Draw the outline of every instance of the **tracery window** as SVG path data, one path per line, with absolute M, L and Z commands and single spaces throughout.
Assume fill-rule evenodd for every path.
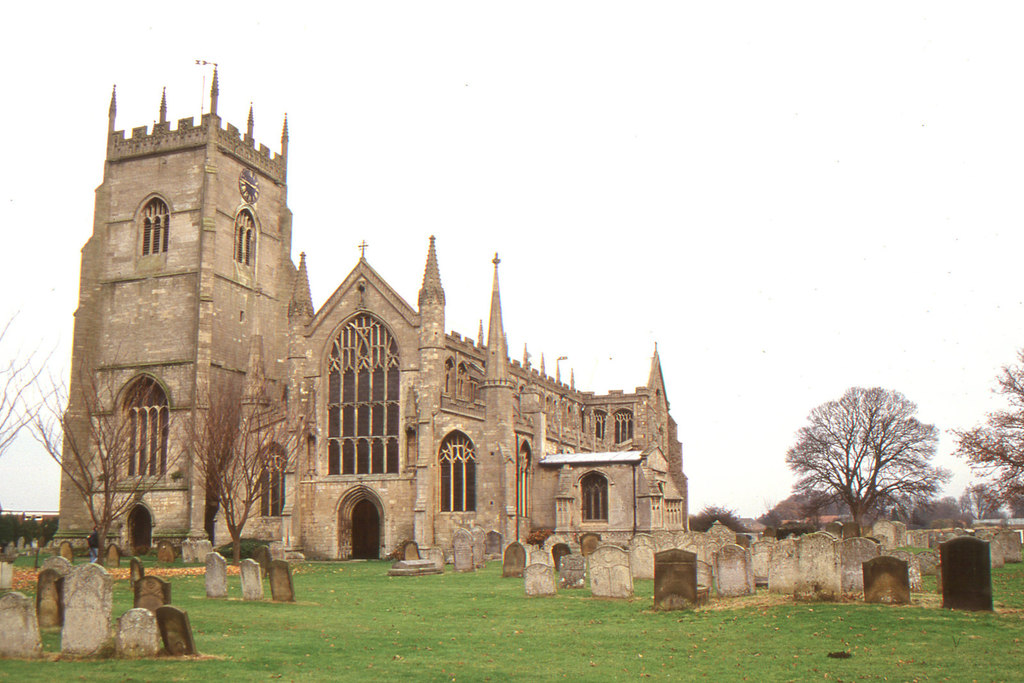
M 593 415 L 594 433 L 597 440 L 600 441 L 605 438 L 605 432 L 607 413 L 600 410 L 594 410 Z
M 452 432 L 442 441 L 439 454 L 440 475 L 440 508 L 442 512 L 475 511 L 475 451 L 472 441 L 465 435 L 460 432 Z
M 167 252 L 169 240 L 169 211 L 165 202 L 158 198 L 153 198 L 145 206 L 143 210 L 143 236 L 142 256 Z
M 387 328 L 373 316 L 363 314 L 355 317 L 345 325 L 333 343 L 328 370 L 328 474 L 362 474 L 395 473 L 399 472 L 399 406 L 400 384 L 399 356 L 396 342 Z
M 284 507 L 285 497 L 285 476 L 286 454 L 283 447 L 275 443 L 270 446 L 269 456 L 261 478 L 261 516 L 281 516 Z
M 608 521 L 608 482 L 606 477 L 597 472 L 591 472 L 582 477 L 581 483 L 582 521 Z
M 457 398 L 466 401 L 474 401 L 474 384 L 471 380 L 468 368 L 466 363 L 459 363 L 457 371 L 456 388 Z
M 531 456 L 531 450 L 528 442 L 523 441 L 520 448 L 518 467 L 517 488 L 517 514 L 520 516 L 529 516 L 529 487 Z
M 169 411 L 166 396 L 159 384 L 149 377 L 141 377 L 130 385 L 126 391 L 123 404 L 128 421 L 129 435 L 129 450 L 127 467 L 129 476 L 150 476 L 166 474 L 169 427 Z
M 615 443 L 618 444 L 631 440 L 633 436 L 633 416 L 630 410 L 623 409 L 614 413 L 615 427 Z
M 236 218 L 235 223 L 234 260 L 243 265 L 251 266 L 255 255 L 256 226 L 254 217 L 248 209 L 240 211 Z

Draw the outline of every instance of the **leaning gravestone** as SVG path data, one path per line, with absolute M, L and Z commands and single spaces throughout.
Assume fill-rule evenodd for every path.
M 770 593 L 791 594 L 795 588 L 798 570 L 796 541 L 790 537 L 777 542 L 772 551 L 769 567 L 768 584 Z
M 735 544 L 727 544 L 720 549 L 716 555 L 716 568 L 715 573 L 717 593 L 725 597 L 732 597 L 753 594 L 755 590 L 753 571 L 749 551 Z
M 421 560 L 418 545 L 415 541 L 409 540 L 403 543 L 399 553 L 399 557 L 404 560 Z
M 558 572 L 559 582 L 559 588 L 566 589 L 579 589 L 585 587 L 586 565 L 586 559 L 581 555 L 571 554 L 562 557 Z
M 271 591 L 272 600 L 276 602 L 294 602 L 294 586 L 290 566 L 285 560 L 273 560 L 270 565 L 270 569 L 269 580 Z
M 497 558 L 501 556 L 503 539 L 502 534 L 495 530 L 487 532 L 485 540 L 485 556 Z
M 978 611 L 993 611 L 991 572 L 988 543 L 965 535 L 945 542 L 940 547 L 941 581 L 944 608 Z
M 637 534 L 630 540 L 629 551 L 629 561 L 633 579 L 641 579 L 650 580 L 654 578 L 654 542 L 652 536 L 645 534 Z
M 593 552 L 596 550 L 600 543 L 601 539 L 599 534 L 591 532 L 580 534 L 579 540 L 581 553 L 586 559 Z
M 150 610 L 142 608 L 134 608 L 127 611 L 118 619 L 115 642 L 117 656 L 121 658 L 132 658 L 155 657 L 159 654 L 160 646 L 160 639 L 156 616 Z
M 171 605 L 166 605 L 157 609 L 156 616 L 158 626 L 165 650 L 172 656 L 194 655 L 198 654 L 195 648 L 190 624 L 187 613 Z
M 0 597 L 0 658 L 35 658 L 41 656 L 42 652 L 41 642 L 35 609 L 31 599 L 19 592 L 10 592 Z
M 474 567 L 480 568 L 485 566 L 485 554 L 486 532 L 482 527 L 476 526 L 471 529 L 472 547 L 472 556 Z
M 553 569 L 550 565 L 537 563 L 529 565 L 523 572 L 525 592 L 528 597 L 556 595 L 556 593 Z
M 843 593 L 861 592 L 864 588 L 863 579 L 863 563 L 869 560 L 879 556 L 879 548 L 877 544 L 865 538 L 855 537 L 854 538 L 844 539 L 840 544 L 841 578 L 841 589 Z
M 158 543 L 157 550 L 157 561 L 163 563 L 173 563 L 176 557 L 176 553 L 173 544 L 169 541 L 163 540 Z
M 133 556 L 130 561 L 130 572 L 129 576 L 130 580 L 130 585 L 134 588 L 135 583 L 145 576 L 145 572 L 144 567 L 140 561 Z
M 462 529 L 457 529 L 453 535 L 453 545 L 454 567 L 455 571 L 460 572 L 467 572 L 475 570 L 475 566 L 473 548 L 473 538 L 469 531 Z
M 71 571 L 73 566 L 70 561 L 59 555 L 49 556 L 43 563 L 42 569 L 53 569 L 62 577 L 66 576 Z
M 160 577 L 154 576 L 145 576 L 134 584 L 134 608 L 144 608 L 154 612 L 159 607 L 171 603 L 171 584 Z
M 108 644 L 110 639 L 112 599 L 112 579 L 104 568 L 94 563 L 87 563 L 74 568 L 64 580 L 64 603 L 65 609 L 61 640 L 61 654 L 76 656 L 86 656 L 100 653 Z
M 255 548 L 252 554 L 252 559 L 258 563 L 261 571 L 261 576 L 267 576 L 269 572 L 270 563 L 272 559 L 270 552 L 269 547 L 265 545 L 260 545 Z
M 40 571 L 37 577 L 36 610 L 39 628 L 45 628 L 57 627 L 62 625 L 64 616 L 63 591 L 64 578 L 56 569 L 48 568 Z
M 507 546 L 503 555 L 502 577 L 522 577 L 525 568 L 526 554 L 525 548 L 518 541 L 514 541 Z
M 0 562 L 0 590 L 11 590 L 13 583 L 13 564 L 6 562 Z
M 226 560 L 218 553 L 212 552 L 207 554 L 206 558 L 205 581 L 206 598 L 223 598 L 227 597 L 227 589 Z
M 551 558 L 556 571 L 559 569 L 562 558 L 571 553 L 570 547 L 564 543 L 558 543 L 551 547 Z
M 254 601 L 263 599 L 263 586 L 261 569 L 259 564 L 255 560 L 249 559 L 241 560 L 240 567 L 240 575 L 242 594 L 243 600 Z
M 61 558 L 62 557 L 70 562 L 74 561 L 73 560 L 73 548 L 70 542 L 66 541 L 62 541 L 59 550 Z
M 798 571 L 794 594 L 798 600 L 820 600 L 831 601 L 838 600 L 842 593 L 840 560 L 837 541 L 829 535 L 820 532 L 802 536 L 797 545 Z
M 591 590 L 593 597 L 610 598 L 633 598 L 633 584 L 628 555 L 624 550 L 616 546 L 608 545 L 601 545 L 588 557 Z
M 671 549 L 655 553 L 654 592 L 654 610 L 677 610 L 698 605 L 698 594 L 696 564 L 696 554 L 685 550 Z
M 119 568 L 121 560 L 121 553 L 119 547 L 115 544 L 112 543 L 107 545 L 106 558 L 106 563 L 108 567 Z
M 869 603 L 896 604 L 910 604 L 910 588 L 907 562 L 890 555 L 883 555 L 871 559 L 863 563 L 864 602 Z

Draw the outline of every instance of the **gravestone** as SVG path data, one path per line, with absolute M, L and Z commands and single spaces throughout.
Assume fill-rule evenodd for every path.
M 702 561 L 698 559 L 696 564 L 697 566 L 697 577 L 698 587 L 703 587 L 710 590 L 714 585 L 714 569 L 713 565 Z
M 1003 551 L 1003 555 L 1005 563 L 1022 563 L 1022 549 L 1021 536 L 1018 531 L 1014 531 L 1004 530 L 999 533 L 998 539 Z
M 872 536 L 880 541 L 883 548 L 887 549 L 895 547 L 895 543 L 896 531 L 892 523 L 886 520 L 879 520 L 872 526 Z
M 0 658 L 35 658 L 41 656 L 42 648 L 35 608 L 31 599 L 19 592 L 10 592 L 0 597 Z
M 910 588 L 907 562 L 890 555 L 883 555 L 863 562 L 863 568 L 864 602 L 869 603 L 896 604 L 910 604 Z
M 630 570 L 634 579 L 641 579 L 650 580 L 654 578 L 654 542 L 652 536 L 645 534 L 637 534 L 630 540 L 629 553 Z
M 665 531 L 653 531 L 651 535 L 653 536 L 656 553 L 664 550 L 676 548 L 676 545 L 673 532 Z
M 486 532 L 482 527 L 476 526 L 470 530 L 472 541 L 472 560 L 475 568 L 480 568 L 485 566 L 485 554 Z
M 902 522 L 894 521 L 892 522 L 893 532 L 893 541 L 894 547 L 905 547 L 907 544 L 907 526 Z
M 76 656 L 85 656 L 97 654 L 107 647 L 110 641 L 112 598 L 112 579 L 103 567 L 94 563 L 87 563 L 74 568 L 64 579 L 64 621 L 61 637 L 61 654 Z
M 171 584 L 160 577 L 154 576 L 145 576 L 134 584 L 134 598 L 133 607 L 147 609 L 154 612 L 159 607 L 171 603 Z
M 908 566 L 908 579 L 911 592 L 921 592 L 921 567 L 916 555 L 908 551 L 894 550 L 885 554 L 906 562 Z
M 64 616 L 63 593 L 64 578 L 56 569 L 47 568 L 40 571 L 37 577 L 36 610 L 39 628 L 49 628 L 62 626 Z
M 754 576 L 755 586 L 767 586 L 772 552 L 776 542 L 768 539 L 763 539 L 753 542 L 750 549 L 751 555 L 751 563 Z
M 755 590 L 753 571 L 749 551 L 735 544 L 727 544 L 720 549 L 716 555 L 716 568 L 715 572 L 716 588 L 719 595 L 726 597 L 733 597 L 752 594 Z
M 142 564 L 136 557 L 132 557 L 130 561 L 130 584 L 133 588 L 136 582 L 145 576 L 144 566 Z
M 195 655 L 197 654 L 187 613 L 171 605 L 166 605 L 157 609 L 156 614 L 157 623 L 165 650 L 172 656 Z
M 240 566 L 240 577 L 242 594 L 243 600 L 254 601 L 263 599 L 263 585 L 261 569 L 259 563 L 251 559 L 246 559 L 241 561 Z
M 73 565 L 68 560 L 61 556 L 57 555 L 54 555 L 49 557 L 43 562 L 42 569 L 53 569 L 62 577 L 66 576 L 72 569 Z
M 566 543 L 558 543 L 551 547 L 551 557 L 554 569 L 557 571 L 559 569 L 561 560 L 566 555 L 571 554 L 571 549 Z
M 716 520 L 706 532 L 709 537 L 715 541 L 716 545 L 721 546 L 727 544 L 735 544 L 735 532 L 721 522 Z
M 988 543 L 971 537 L 963 536 L 945 542 L 940 547 L 941 579 L 944 608 L 978 611 L 993 611 L 991 573 Z
M 399 560 L 393 563 L 388 572 L 388 576 L 421 576 L 439 574 L 443 573 L 443 570 L 431 560 L 423 559 L 419 560 Z
M 457 529 L 453 534 L 452 540 L 453 544 L 453 558 L 455 572 L 469 572 L 475 570 L 475 566 L 473 552 L 473 538 L 470 532 L 464 529 Z
M 226 560 L 219 553 L 213 552 L 207 553 L 205 564 L 205 589 L 207 598 L 223 598 L 227 597 L 227 587 Z
M 825 531 L 831 534 L 838 539 L 843 539 L 843 524 L 837 521 L 833 521 L 825 525 Z
M 865 538 L 855 537 L 843 540 L 840 544 L 841 580 L 841 589 L 843 593 L 861 592 L 864 588 L 863 579 L 863 563 L 878 556 L 880 552 L 877 544 Z
M 284 560 L 286 553 L 283 542 L 279 541 L 272 541 L 268 546 L 271 560 Z
M 106 556 L 106 566 L 119 569 L 121 560 L 121 553 L 119 547 L 115 544 L 112 543 L 107 545 Z
M 518 541 L 514 541 L 507 546 L 503 555 L 502 577 L 522 577 L 525 568 L 526 556 L 526 550 Z
M 410 540 L 403 542 L 398 555 L 399 559 L 406 560 L 417 560 L 421 559 L 419 551 L 418 545 L 415 541 Z
M 526 565 L 538 563 L 553 565 L 553 560 L 550 551 L 546 551 L 542 548 L 527 547 L 527 560 Z
M 938 556 L 935 551 L 929 550 L 917 554 L 920 570 L 922 576 L 929 575 L 935 575 L 938 562 Z
M 503 540 L 502 534 L 497 531 L 494 530 L 487 532 L 485 542 L 485 555 L 489 557 L 496 558 L 501 556 Z
M 195 561 L 194 556 L 194 546 L 192 540 L 186 539 L 181 542 L 180 549 L 182 561 L 183 564 L 191 564 Z
M 207 557 L 213 550 L 212 543 L 208 540 L 199 540 L 195 545 L 195 561 L 199 563 L 205 563 Z
M 633 598 L 633 583 L 629 565 L 628 553 L 619 547 L 605 544 L 597 547 L 588 558 L 591 592 L 594 597 L 607 598 Z
M 562 557 L 558 573 L 559 580 L 558 584 L 560 589 L 580 589 L 585 587 L 586 567 L 586 560 L 582 555 L 574 554 L 570 554 Z
M 697 564 L 696 553 L 677 549 L 671 549 L 657 552 L 654 559 L 654 610 L 676 610 L 691 607 L 698 604 Z
M 819 532 L 803 536 L 799 539 L 797 547 L 798 564 L 796 585 L 794 589 L 794 596 L 799 600 L 816 600 L 833 601 L 841 598 L 842 591 L 840 558 L 837 541 L 830 535 Z
M 850 521 L 842 523 L 842 531 L 841 538 L 844 540 L 861 536 L 861 529 L 859 524 L 854 521 Z
M 20 554 L 25 548 L 26 543 L 25 542 L 25 538 L 22 536 L 17 539 L 16 549 Z
M 790 537 L 777 542 L 772 551 L 769 566 L 768 587 L 770 593 L 792 594 L 795 588 L 798 570 L 797 553 L 797 542 Z
M 172 543 L 166 540 L 161 540 L 157 546 L 157 561 L 163 563 L 173 563 L 176 557 L 175 549 Z
M 736 535 L 736 539 L 735 544 L 745 549 L 750 549 L 752 544 L 751 538 L 748 534 L 740 533 Z
M 73 548 L 70 542 L 66 541 L 61 542 L 59 549 L 60 556 L 70 562 L 73 562 Z
M 600 544 L 601 538 L 599 534 L 591 532 L 587 532 L 580 535 L 579 541 L 581 553 L 585 559 L 586 558 L 597 549 Z
M 446 562 L 445 554 L 443 549 L 435 546 L 427 549 L 425 552 L 427 558 L 435 564 L 442 573 L 443 573 Z
M 258 563 L 263 577 L 267 576 L 269 572 L 270 563 L 272 559 L 268 545 L 260 545 L 255 548 L 252 554 L 252 559 Z
M 117 656 L 123 658 L 132 658 L 155 657 L 160 653 L 160 639 L 156 616 L 150 610 L 142 608 L 134 608 L 127 611 L 118 619 L 115 640 Z
M 0 562 L 0 590 L 10 590 L 13 585 L 13 564 L 6 562 Z
M 777 539 L 777 531 L 775 527 L 768 526 L 761 532 L 761 537 L 767 539 Z
M 529 565 L 523 572 L 525 592 L 528 597 L 556 595 L 556 590 L 553 569 L 550 565 L 537 563 Z
M 272 600 L 276 602 L 294 602 L 294 586 L 290 566 L 285 560 L 273 560 L 270 565 L 270 571 L 269 578 Z

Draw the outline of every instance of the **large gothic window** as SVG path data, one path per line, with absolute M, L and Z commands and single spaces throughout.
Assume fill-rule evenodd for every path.
M 153 198 L 144 206 L 143 213 L 142 236 L 143 237 L 142 256 L 167 252 L 169 240 L 169 211 L 165 202 L 157 198 Z
M 285 474 L 286 456 L 284 448 L 275 442 L 270 447 L 270 452 L 261 479 L 261 516 L 281 516 L 285 501 Z
M 255 252 L 256 229 L 255 220 L 251 212 L 247 209 L 241 211 L 236 218 L 235 223 L 234 250 L 234 260 L 240 264 L 250 266 L 254 260 Z
M 520 516 L 529 516 L 529 487 L 531 456 L 531 450 L 528 442 L 523 441 L 520 449 L 518 466 L 517 489 L 517 514 Z
M 582 517 L 583 521 L 608 521 L 608 481 L 603 475 L 597 472 L 590 472 L 581 479 Z
M 442 441 L 439 455 L 440 475 L 440 508 L 442 512 L 475 511 L 475 451 L 472 441 L 461 432 L 452 432 Z
M 597 440 L 602 441 L 605 437 L 606 418 L 607 414 L 603 411 L 595 410 L 593 414 L 594 433 Z
M 631 411 L 623 409 L 618 411 L 614 414 L 615 426 L 615 444 L 627 442 L 633 438 L 633 416 Z
M 130 385 L 125 392 L 123 402 L 129 429 L 129 453 L 127 467 L 129 476 L 149 476 L 166 474 L 169 427 L 169 417 L 168 402 L 162 388 L 150 377 L 141 377 Z
M 399 357 L 397 345 L 392 335 L 380 321 L 366 313 L 355 317 L 345 325 L 333 343 L 328 371 L 328 474 L 364 474 L 395 473 L 399 472 Z

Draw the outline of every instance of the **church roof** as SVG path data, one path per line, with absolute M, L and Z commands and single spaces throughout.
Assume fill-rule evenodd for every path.
M 639 463 L 642 459 L 643 451 L 636 450 L 632 451 L 602 452 L 576 453 L 557 453 L 549 455 L 541 459 L 539 465 L 554 465 L 603 464 L 613 464 L 617 463 L 632 464 Z

